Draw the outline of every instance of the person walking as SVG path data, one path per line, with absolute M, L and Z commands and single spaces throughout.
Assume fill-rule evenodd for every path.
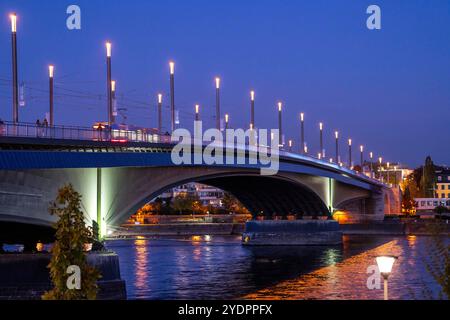
M 45 118 L 43 122 L 44 132 L 44 136 L 47 137 L 48 129 L 48 122 L 46 118 Z
M 40 135 L 40 130 L 41 124 L 39 119 L 37 119 L 36 122 L 36 137 L 39 137 Z

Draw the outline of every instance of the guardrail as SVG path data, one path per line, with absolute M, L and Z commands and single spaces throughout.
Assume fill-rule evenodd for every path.
M 107 141 L 130 142 L 166 143 L 170 143 L 170 136 L 151 133 L 139 130 L 135 131 L 114 129 L 96 129 L 87 127 L 67 126 L 56 126 L 40 125 L 29 123 L 0 122 L 0 136 L 15 137 L 41 138 L 60 139 L 86 140 L 93 141 Z

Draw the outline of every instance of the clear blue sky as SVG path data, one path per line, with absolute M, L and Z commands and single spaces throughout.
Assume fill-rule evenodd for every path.
M 108 39 L 113 42 L 113 78 L 117 80 L 118 104 L 127 108 L 128 123 L 156 127 L 156 93 L 169 91 L 168 62 L 172 58 L 176 63 L 176 104 L 180 112 L 182 126 L 191 127 L 195 102 L 201 105 L 203 119 L 213 125 L 214 103 L 214 76 L 222 77 L 222 111 L 230 113 L 232 127 L 249 126 L 249 89 L 256 90 L 256 120 L 258 127 L 276 128 L 276 101 L 284 101 L 284 124 L 287 138 L 294 138 L 298 146 L 298 113 L 306 112 L 306 141 L 315 154 L 318 150 L 318 121 L 325 122 L 328 155 L 334 155 L 332 136 L 335 129 L 339 129 L 343 138 L 352 138 L 355 145 L 361 144 L 390 161 L 397 161 L 414 166 L 421 164 L 429 153 L 438 164 L 450 163 L 450 2 L 445 0 L 398 0 L 394 1 L 336 0 L 295 1 L 265 0 L 226 1 L 204 0 L 131 0 L 49 1 L 2 0 L 0 4 L 0 73 L 0 118 L 11 120 L 11 67 L 9 11 L 18 13 L 19 77 L 25 84 L 26 107 L 20 109 L 20 120 L 33 122 L 43 117 L 48 107 L 47 64 L 54 63 L 56 88 L 55 120 L 57 124 L 90 125 L 97 120 L 106 120 L 104 41 Z M 66 27 L 66 7 L 71 4 L 80 5 L 82 13 L 82 31 L 69 31 Z M 380 5 L 382 12 L 382 31 L 371 31 L 366 28 L 366 8 L 371 4 Z M 168 101 L 166 97 L 164 125 L 168 127 Z

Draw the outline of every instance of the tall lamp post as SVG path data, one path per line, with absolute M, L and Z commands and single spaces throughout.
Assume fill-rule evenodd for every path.
M 158 115 L 158 134 L 161 135 L 162 135 L 162 94 L 158 94 L 158 111 L 157 109 Z
M 352 166 L 352 139 L 348 139 L 348 149 L 349 155 L 348 162 L 349 160 L 348 166 L 351 170 Z
M 197 103 L 195 106 L 195 121 L 200 121 L 199 109 L 199 105 Z
M 325 152 L 323 144 L 323 124 L 321 121 L 319 124 L 320 135 L 319 139 L 320 137 L 320 152 L 319 152 L 321 155 L 320 159 L 321 158 L 325 158 Z
M 363 169 L 364 161 L 364 146 L 362 145 L 360 145 L 360 163 L 361 173 L 365 172 L 364 171 Z
M 53 65 L 49 65 L 48 67 L 49 73 L 49 115 L 50 119 L 49 123 L 50 127 L 54 126 L 54 92 L 53 94 L 54 88 L 54 83 L 53 79 L 54 75 L 54 67 Z
M 17 46 L 17 17 L 15 13 L 11 14 L 10 13 L 11 27 L 12 52 L 12 71 L 13 93 L 13 123 L 16 124 L 19 122 L 18 111 L 18 77 Z
M 255 92 L 253 90 L 250 92 L 251 104 L 251 114 L 250 129 L 254 129 L 255 127 L 254 111 L 255 103 Z
M 384 300 L 388 300 L 388 279 L 390 274 L 392 270 L 393 265 L 397 257 L 393 256 L 380 256 L 376 258 L 376 260 L 379 271 L 383 277 L 384 281 Z
M 229 115 L 227 114 L 225 114 L 225 130 L 229 129 L 228 128 L 229 120 Z
M 171 131 L 172 133 L 175 129 L 175 104 L 174 85 L 174 73 L 175 63 L 172 61 L 169 62 L 170 76 L 170 98 L 171 118 Z
M 372 179 L 374 177 L 373 170 L 373 152 L 371 152 L 369 153 L 370 161 L 370 173 Z
M 336 163 L 338 164 L 340 163 L 339 150 L 339 132 L 337 131 L 335 131 L 335 155 Z
M 112 45 L 108 40 L 105 45 L 106 45 L 107 68 L 107 105 L 108 123 L 110 127 L 113 123 L 112 116 L 112 82 L 111 75 L 112 77 L 111 64 Z
M 282 102 L 278 102 L 278 118 L 279 136 L 279 143 L 280 149 L 282 146 L 282 134 L 283 136 L 282 129 Z
M 220 127 L 220 78 L 218 77 L 215 78 L 216 90 L 216 129 L 218 130 L 222 129 Z
M 304 113 L 302 112 L 301 114 L 300 112 L 301 129 L 301 143 L 300 148 L 303 148 L 303 153 L 305 154 L 307 153 L 306 149 L 307 150 L 305 143 L 304 123 Z

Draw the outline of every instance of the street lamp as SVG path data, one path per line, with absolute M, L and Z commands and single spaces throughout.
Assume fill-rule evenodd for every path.
M 162 94 L 158 94 L 158 134 L 161 135 L 162 133 Z
M 282 102 L 278 102 L 278 118 L 279 136 L 279 146 L 282 147 Z
M 323 145 L 323 123 L 321 122 L 319 123 L 320 135 L 320 150 L 321 158 L 324 158 L 325 156 L 325 151 Z
M 229 117 L 229 116 L 226 112 L 225 117 L 225 130 L 228 129 Z
M 393 265 L 397 257 L 393 256 L 380 256 L 376 258 L 376 260 L 379 271 L 383 277 L 384 281 L 384 300 L 388 300 L 388 278 L 392 270 Z
M 199 121 L 200 120 L 199 111 L 199 106 L 197 103 L 195 106 L 195 121 Z
M 11 24 L 12 58 L 12 64 L 13 100 L 13 124 L 17 124 L 19 120 L 18 113 L 18 77 L 17 46 L 17 15 L 13 12 L 10 16 Z
M 251 105 L 251 114 L 250 129 L 254 129 L 255 127 L 254 111 L 255 101 L 255 93 L 252 89 L 252 91 L 250 91 Z
M 289 148 L 289 152 L 292 152 L 292 147 L 293 143 L 292 140 L 289 140 L 288 142 Z
M 174 86 L 174 73 L 175 63 L 172 61 L 169 62 L 170 76 L 170 99 L 171 119 L 171 131 L 173 132 L 175 129 L 175 105 Z
M 54 67 L 53 65 L 49 65 L 48 67 L 49 73 L 49 105 L 50 121 L 49 125 L 52 127 L 54 124 L 54 93 L 53 95 L 54 84 L 53 80 L 54 74 Z
M 371 152 L 369 153 L 370 161 L 370 173 L 372 179 L 374 175 L 373 174 L 373 152 Z
M 335 158 L 337 163 L 340 163 L 339 152 L 339 132 L 337 131 L 335 131 L 335 153 L 336 151 Z
M 349 153 L 349 157 L 348 161 L 349 161 L 348 165 L 351 170 L 352 168 L 352 139 L 348 139 L 348 144 L 349 150 L 348 148 Z
M 300 112 L 301 129 L 301 144 L 300 148 L 304 147 L 305 146 L 305 142 L 304 125 L 304 113 L 302 112 L 301 114 Z M 306 155 L 305 147 L 303 151 Z
M 360 161 L 361 173 L 363 173 L 364 169 L 363 171 L 364 157 L 363 155 L 364 151 L 364 146 L 362 145 L 360 145 Z
M 382 157 L 379 157 L 379 171 L 378 169 L 379 173 L 379 177 L 382 182 L 383 180 L 383 178 L 381 173 L 382 167 Z
M 215 78 L 216 88 L 216 129 L 220 130 L 220 78 L 218 77 Z
M 112 117 L 112 82 L 111 84 L 112 79 L 111 64 L 112 46 L 111 42 L 107 41 L 105 44 L 106 48 L 107 68 L 107 100 L 108 98 L 107 105 L 108 122 L 109 126 L 111 126 L 113 122 Z

